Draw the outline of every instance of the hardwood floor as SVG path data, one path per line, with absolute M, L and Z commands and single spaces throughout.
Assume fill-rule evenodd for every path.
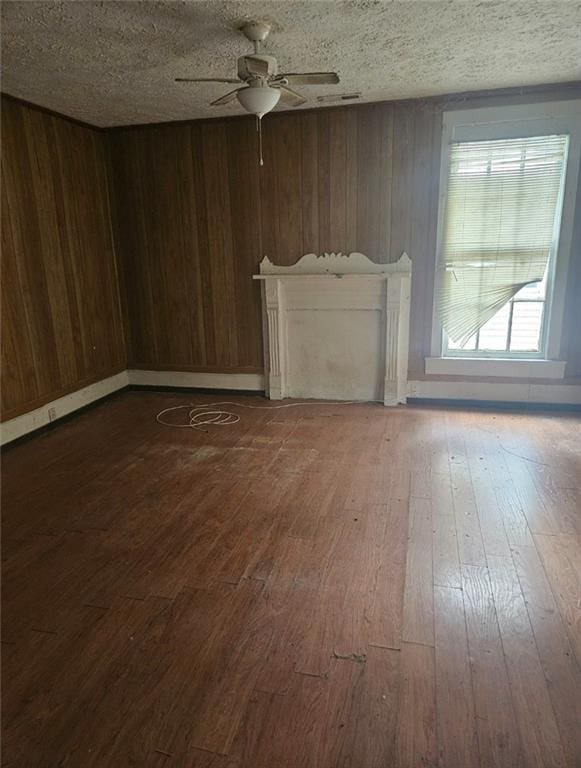
M 154 419 L 160 409 L 192 399 L 181 395 L 130 392 L 120 395 L 52 431 L 8 450 L 3 458 L 3 766 L 69 766 L 184 768 L 457 768 L 574 768 L 581 764 L 581 589 L 581 422 L 577 416 L 330 405 L 262 410 L 229 407 L 242 416 L 239 424 L 200 431 L 162 427 Z M 238 403 L 267 406 L 261 398 L 239 397 Z M 217 399 L 196 395 L 196 404 Z

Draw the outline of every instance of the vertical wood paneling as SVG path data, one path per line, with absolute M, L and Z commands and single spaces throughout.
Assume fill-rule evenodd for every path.
M 312 252 L 319 253 L 319 216 L 318 193 L 319 160 L 319 142 L 318 121 L 317 114 L 310 112 L 301 114 L 301 151 L 300 155 L 302 188 L 301 202 L 302 206 L 302 224 L 303 238 L 302 249 L 304 253 Z
M 194 360 L 203 360 L 206 365 L 215 365 L 216 361 L 215 352 L 215 339 L 212 313 L 211 268 L 209 256 L 209 240 L 208 217 L 206 212 L 205 191 L 205 177 L 203 163 L 202 126 L 192 127 L 192 151 L 191 160 L 194 171 L 195 215 L 197 226 L 197 242 L 194 234 L 195 230 L 188 232 L 191 250 L 195 252 L 202 292 L 196 296 L 194 300 L 200 308 L 204 319 L 203 355 L 196 356 Z M 145 356 L 132 358 L 137 361 L 145 361 L 152 359 Z M 131 314 L 126 321 L 134 324 L 133 318 Z M 165 359 L 156 355 L 153 360 Z
M 348 132 L 350 127 L 347 120 L 335 121 L 330 119 L 329 124 L 328 167 L 329 240 L 327 250 L 336 251 L 346 250 L 347 234 L 352 227 L 352 219 L 353 211 L 347 211 L 347 187 L 353 185 L 354 178 L 350 178 L 347 166 Z
M 390 251 L 395 254 L 401 253 L 410 242 L 411 222 L 409 214 L 411 207 L 412 194 L 411 183 L 411 171 L 413 155 L 412 133 L 413 123 L 413 116 L 411 110 L 404 108 L 394 110 L 393 121 L 393 154 L 391 184 L 394 192 L 391 198 L 391 212 Z
M 229 196 L 226 130 L 223 124 L 215 125 L 207 124 L 202 127 L 203 161 L 203 169 L 205 181 L 205 203 L 208 232 L 208 254 L 210 269 L 212 316 L 215 338 L 215 357 L 217 365 L 227 367 L 235 363 L 237 359 L 237 351 L 235 325 L 236 321 L 233 277 L 232 230 L 232 221 Z
M 270 148 L 269 156 L 271 163 L 260 168 L 261 176 L 272 178 L 271 187 L 274 191 L 274 198 L 262 197 L 261 218 L 264 223 L 273 220 L 273 225 L 268 224 L 269 231 L 274 232 L 275 238 L 268 256 L 273 260 L 283 264 L 293 264 L 296 260 L 296 253 L 302 251 L 302 203 L 301 198 L 302 184 L 300 156 L 301 150 L 301 119 L 299 115 L 291 115 L 288 120 L 265 121 L 262 128 L 265 138 Z M 256 221 L 258 227 L 261 221 Z
M 261 233 L 257 223 L 260 211 L 259 170 L 252 148 L 256 143 L 256 130 L 251 121 L 236 121 L 228 133 L 228 167 L 233 179 L 237 179 L 237 183 L 230 185 L 230 208 L 235 225 L 233 231 L 233 247 L 234 291 L 237 311 L 235 319 L 237 338 L 238 359 L 245 361 L 261 359 L 262 353 L 261 336 L 253 331 L 261 324 L 260 285 L 247 277 L 255 271 L 257 253 L 260 253 Z M 239 364 L 237 359 L 233 365 Z
M 358 170 L 358 116 L 356 110 L 350 110 L 345 112 L 345 122 L 346 126 L 345 137 L 346 146 L 345 151 L 344 167 L 336 169 L 336 174 L 343 173 L 346 181 L 345 188 L 345 218 L 346 222 L 345 241 L 339 250 L 349 253 L 358 250 L 357 226 L 358 192 L 357 176 Z
M 119 130 L 111 135 L 113 183 L 118 204 L 118 239 L 124 262 L 130 365 L 141 367 L 262 371 L 263 358 L 259 291 L 250 280 L 264 254 L 277 264 L 292 264 L 306 252 L 361 251 L 376 261 L 395 261 L 405 250 L 413 260 L 409 377 L 424 378 L 424 359 L 430 352 L 440 162 L 442 106 L 432 101 L 376 104 L 268 115 L 263 122 L 264 167 L 258 168 L 256 124 L 252 118 L 200 122 L 187 125 Z M 565 345 L 571 375 L 581 369 L 579 343 L 570 333 Z M 167 173 L 162 167 L 170 138 L 176 144 L 174 173 Z M 191 292 L 191 302 L 178 290 L 170 312 L 164 296 L 179 284 Z M 568 299 L 567 318 L 576 312 L 572 289 Z M 572 269 L 580 270 L 581 253 L 574 253 Z M 171 341 L 178 333 L 184 336 L 183 346 Z M 156 253 L 148 253 L 153 240 L 157 240 Z M 166 263 L 160 276 L 159 261 Z
M 208 370 L 262 370 L 262 341 L 259 291 L 251 278 L 264 254 L 278 264 L 292 264 L 306 252 L 361 250 L 376 261 L 392 261 L 416 242 L 422 260 L 428 253 L 431 196 L 421 176 L 429 165 L 434 117 L 419 111 L 400 112 L 391 104 L 268 116 L 263 125 L 264 167 L 258 167 L 255 122 L 249 119 L 117 131 L 110 137 L 112 174 L 117 210 L 115 227 L 122 260 L 130 366 Z M 416 144 L 426 140 L 414 165 Z
M 331 224 L 330 165 L 331 161 L 330 154 L 330 135 L 331 131 L 330 124 L 331 117 L 329 113 L 316 114 L 318 137 L 318 164 L 317 195 L 319 230 L 319 247 L 321 252 L 333 250 L 330 246 L 331 234 Z
M 2 419 L 8 419 L 125 368 L 125 355 L 110 218 L 104 137 L 97 132 L 3 98 L 2 114 Z
M 265 166 L 258 167 L 256 125 L 251 118 L 119 130 L 106 135 L 6 99 L 3 103 L 2 217 L 2 312 L 3 418 L 10 418 L 125 367 L 123 336 L 118 300 L 120 283 L 128 360 L 132 367 L 260 372 L 263 366 L 260 291 L 251 278 L 265 253 L 277 264 L 292 264 L 306 252 L 362 251 L 377 261 L 395 261 L 405 249 L 413 260 L 409 377 L 424 378 L 424 359 L 430 351 L 441 137 L 441 108 L 433 102 L 380 104 L 270 115 L 263 121 Z M 577 330 L 580 309 L 575 290 L 581 270 L 581 207 L 577 216 L 568 283 L 562 351 L 569 376 L 581 375 L 581 347 Z M 474 98 L 469 105 L 486 106 L 503 100 Z M 111 228 L 115 234 L 119 275 L 114 260 Z

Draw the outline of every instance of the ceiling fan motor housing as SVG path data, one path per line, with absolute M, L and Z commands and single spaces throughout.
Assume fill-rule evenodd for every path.
M 278 72 L 278 65 L 275 57 L 260 53 L 262 54 L 254 54 L 247 56 L 243 56 L 238 59 L 238 75 L 241 80 L 246 81 L 255 78 L 255 74 L 248 71 L 246 60 L 248 58 L 261 60 L 267 64 L 268 68 L 267 79 L 276 76 Z

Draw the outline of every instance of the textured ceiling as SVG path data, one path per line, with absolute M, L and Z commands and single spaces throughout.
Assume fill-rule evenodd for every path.
M 121 1 L 17 2 L 6 0 L 2 3 L 2 91 L 99 126 L 166 121 L 242 113 L 237 102 L 216 109 L 208 103 L 229 90 L 229 85 L 173 83 L 175 76 L 235 76 L 236 58 L 252 49 L 236 28 L 243 19 L 264 18 L 275 23 L 266 51 L 277 56 L 281 71 L 337 70 L 341 78 L 340 85 L 298 88 L 310 100 L 306 106 L 318 106 L 316 96 L 362 91 L 362 102 L 426 96 L 473 90 L 569 81 L 581 78 L 581 2 L 525 2 L 407 1 L 358 0 L 349 2 L 321 0 L 283 0 L 276 2 Z

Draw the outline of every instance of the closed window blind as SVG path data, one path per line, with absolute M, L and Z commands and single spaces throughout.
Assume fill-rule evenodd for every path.
M 557 236 L 568 140 L 567 136 L 556 135 L 527 138 L 452 143 L 451 147 L 447 197 L 436 303 L 444 330 L 455 345 L 462 347 L 505 305 L 525 286 L 543 280 Z

